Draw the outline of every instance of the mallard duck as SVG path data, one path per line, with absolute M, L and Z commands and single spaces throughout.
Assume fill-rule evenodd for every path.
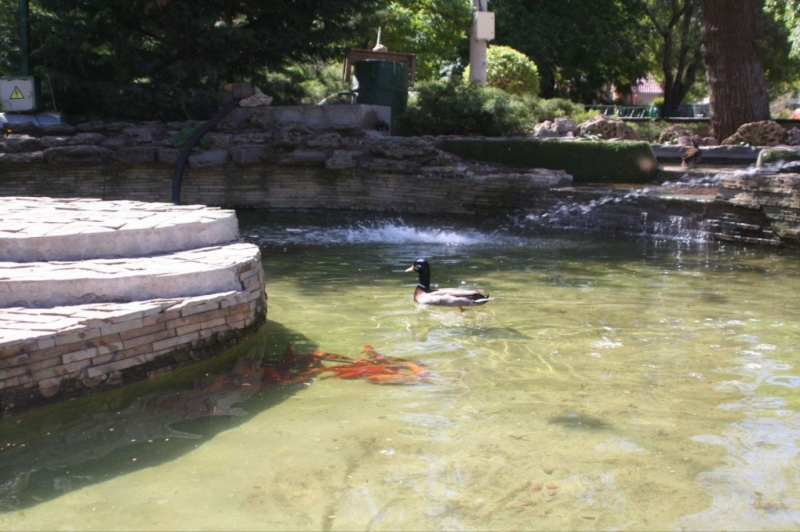
M 702 158 L 702 154 L 699 148 L 693 147 L 686 150 L 682 156 L 682 167 L 690 169 L 695 168 Z
M 430 285 L 430 266 L 426 259 L 418 259 L 405 272 L 417 272 L 419 277 L 419 283 L 416 288 L 414 294 L 414 299 L 418 304 L 448 306 L 457 306 L 463 312 L 465 306 L 472 306 L 485 304 L 491 299 L 489 296 L 473 290 L 450 288 L 444 288 L 435 290 L 431 290 Z
M 692 137 L 682 137 L 679 141 L 685 146 L 688 148 L 682 155 L 682 167 L 690 169 L 695 167 L 702 159 L 702 153 L 699 147 L 699 143 L 698 138 Z

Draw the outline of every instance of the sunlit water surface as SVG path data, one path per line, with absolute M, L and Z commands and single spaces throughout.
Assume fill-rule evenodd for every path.
M 255 336 L 220 358 L 108 393 L 5 419 L 0 424 L 0 530 L 787 530 L 800 528 L 799 302 L 799 257 L 787 252 L 673 239 L 612 237 L 569 232 L 543 234 L 533 228 L 468 226 L 452 221 L 284 216 L 240 213 L 243 237 L 261 246 L 269 299 L 268 324 Z M 431 373 L 427 382 L 399 387 L 322 377 L 310 383 L 266 388 L 241 377 L 241 365 L 263 356 L 279 356 L 290 341 L 303 353 L 318 349 L 356 357 L 366 343 L 383 353 L 424 363 Z M 411 297 L 417 278 L 403 272 L 418 257 L 430 258 L 434 285 L 476 287 L 495 298 L 484 306 L 465 310 L 417 307 Z M 199 417 L 197 404 L 210 405 L 221 415 Z M 231 375 L 220 388 L 214 377 Z

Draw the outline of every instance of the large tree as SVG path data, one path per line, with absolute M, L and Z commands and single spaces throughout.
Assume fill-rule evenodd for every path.
M 216 109 L 216 93 L 224 83 L 235 81 L 262 81 L 266 70 L 277 68 L 289 61 L 309 57 L 342 57 L 342 47 L 368 38 L 363 18 L 378 8 L 377 0 L 140 0 L 40 0 L 30 5 L 31 66 L 53 92 L 56 105 L 68 115 L 89 115 L 137 118 L 203 118 Z M 17 0 L 0 0 L 2 10 L 16 10 Z M 15 43 L 17 28 L 2 28 L 0 32 Z
M 623 91 L 628 89 L 648 73 L 649 61 L 643 45 L 646 32 L 639 12 L 631 10 L 627 0 L 490 0 L 489 9 L 496 12 L 496 39 L 492 43 L 507 45 L 527 55 L 537 64 L 541 78 L 541 94 L 545 97 L 561 96 L 588 103 L 595 101 L 605 86 L 614 85 Z
M 755 46 L 756 30 L 753 0 L 702 0 L 703 26 L 702 32 L 703 54 L 707 69 L 707 79 L 709 83 L 712 133 L 717 140 L 722 140 L 733 134 L 744 123 L 768 119 L 770 115 L 768 95 L 763 67 Z
M 701 23 L 700 18 L 700 0 L 629 0 L 632 8 L 640 10 L 649 27 L 647 45 L 659 72 L 656 76 L 661 79 L 664 92 L 664 104 L 663 111 L 666 117 L 676 115 L 679 106 L 684 100 L 697 79 L 698 73 L 702 73 L 703 62 L 700 50 Z

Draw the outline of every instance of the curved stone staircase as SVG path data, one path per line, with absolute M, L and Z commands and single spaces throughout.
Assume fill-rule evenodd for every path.
M 235 211 L 204 207 L 128 201 L 105 201 L 90 199 L 0 198 L 0 405 L 2 414 L 51 400 L 75 396 L 157 374 L 219 352 L 265 321 L 266 297 L 258 247 L 240 242 Z

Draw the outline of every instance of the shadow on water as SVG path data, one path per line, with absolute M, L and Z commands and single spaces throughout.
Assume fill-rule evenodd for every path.
M 168 462 L 194 450 L 223 432 L 244 423 L 256 415 L 278 404 L 305 387 L 301 384 L 276 384 L 264 378 L 262 361 L 281 357 L 289 343 L 294 343 L 302 353 L 317 347 L 301 334 L 270 320 L 252 337 L 217 357 L 150 380 L 129 385 L 93 396 L 47 407 L 0 421 L 0 513 L 24 509 L 58 497 L 70 491 Z
M 601 419 L 583 414 L 573 413 L 557 414 L 550 418 L 549 423 L 561 426 L 568 429 L 575 429 L 593 431 L 611 430 L 612 425 Z

